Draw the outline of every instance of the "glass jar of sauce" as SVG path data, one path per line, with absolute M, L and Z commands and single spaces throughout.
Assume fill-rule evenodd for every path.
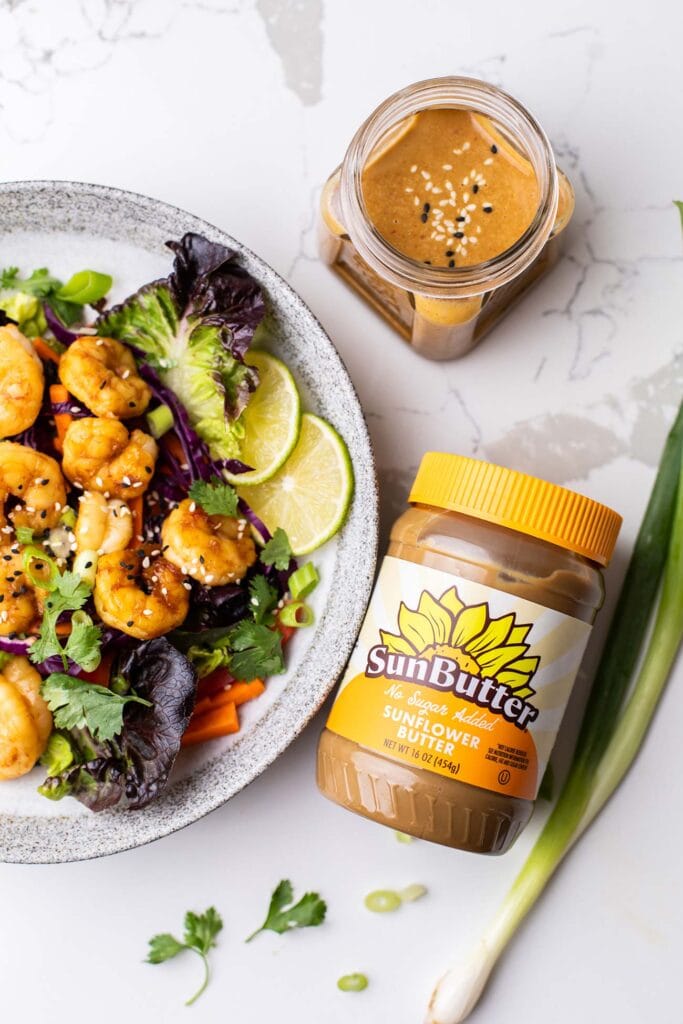
M 538 123 L 521 104 L 494 86 L 472 78 L 450 77 L 419 82 L 397 93 L 381 104 L 355 134 L 341 165 L 326 182 L 321 201 L 320 246 L 321 258 L 379 312 L 421 355 L 438 360 L 457 358 L 470 351 L 510 308 L 558 260 L 560 235 L 573 213 L 574 193 L 566 176 L 557 169 L 550 143 Z
M 424 456 L 409 497 L 411 508 L 396 521 L 360 635 L 319 744 L 316 779 L 323 794 L 352 811 L 403 832 L 459 849 L 490 854 L 504 853 L 527 824 L 604 590 L 601 568 L 609 562 L 621 523 L 618 513 L 582 495 L 518 472 L 457 455 L 430 452 Z

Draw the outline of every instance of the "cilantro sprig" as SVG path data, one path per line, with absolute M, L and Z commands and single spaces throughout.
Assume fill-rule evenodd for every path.
M 230 631 L 229 642 L 231 650 L 230 669 L 235 678 L 242 680 L 251 680 L 284 672 L 284 661 L 280 632 L 261 623 L 243 619 Z
M 161 933 L 149 940 L 149 952 L 146 962 L 154 965 L 163 963 L 175 957 L 185 950 L 193 951 L 202 959 L 204 967 L 204 979 L 198 990 L 184 1005 L 192 1005 L 206 989 L 210 978 L 210 970 L 208 956 L 209 951 L 216 946 L 216 938 L 223 927 L 223 921 L 214 907 L 209 907 L 202 915 L 189 911 L 185 914 L 183 941 L 179 940 L 169 933 Z
M 260 559 L 262 563 L 268 566 L 274 566 L 277 570 L 284 571 L 288 568 L 293 555 L 289 539 L 286 532 L 279 526 L 275 531 L 272 537 L 265 545 L 260 554 Z
M 61 657 L 65 670 L 70 658 L 87 671 L 92 671 L 100 662 L 101 631 L 86 612 L 72 616 L 72 631 L 64 647 L 56 631 L 57 623 L 62 614 L 69 611 L 79 612 L 90 595 L 91 590 L 78 574 L 68 571 L 61 574 L 57 573 L 42 584 L 49 592 L 38 637 L 30 650 L 30 660 L 39 665 L 55 655 Z
M 254 576 L 249 585 L 250 607 L 254 621 L 258 624 L 263 624 L 269 626 L 273 624 L 275 620 L 274 610 L 279 600 L 277 591 L 264 576 L 259 574 Z
M 292 886 L 290 881 L 285 879 L 280 882 L 272 894 L 268 911 L 264 924 L 250 935 L 245 941 L 249 942 L 257 935 L 266 930 L 270 930 L 279 934 L 283 934 L 295 928 L 317 926 L 324 921 L 327 908 L 325 901 L 317 893 L 311 892 L 305 893 L 298 902 L 294 903 L 294 895 Z
M 237 493 L 233 487 L 221 480 L 218 476 L 214 475 L 209 482 L 200 480 L 194 481 L 188 491 L 189 497 L 198 504 L 209 515 L 235 516 L 237 514 L 238 500 Z
M 122 696 L 105 687 L 76 678 L 64 673 L 52 673 L 43 681 L 41 693 L 54 717 L 54 723 L 57 728 L 66 730 L 87 728 L 93 737 L 102 741 L 109 741 L 123 731 L 123 712 L 128 703 L 137 703 L 149 707 L 152 703 L 133 694 Z

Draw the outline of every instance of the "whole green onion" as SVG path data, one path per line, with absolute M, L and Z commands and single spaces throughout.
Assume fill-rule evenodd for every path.
M 436 986 L 430 1004 L 427 1024 L 458 1024 L 467 1017 L 476 1004 L 498 958 L 545 887 L 561 860 L 607 801 L 626 774 L 641 745 L 683 637 L 683 417 L 682 404 L 666 443 L 654 487 L 641 525 L 586 708 L 571 769 L 557 803 L 492 923 L 466 960 L 448 971 Z M 653 630 L 641 668 L 625 709 L 623 705 L 644 644 L 663 574 L 664 578 Z

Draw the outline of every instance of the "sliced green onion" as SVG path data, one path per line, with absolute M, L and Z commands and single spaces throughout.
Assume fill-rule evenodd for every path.
M 319 576 L 314 564 L 309 562 L 300 567 L 289 577 L 288 584 L 288 588 L 294 600 L 302 599 L 310 595 L 317 585 L 319 581 Z
M 367 976 L 361 973 L 354 973 L 342 976 L 337 980 L 337 988 L 344 992 L 359 992 L 364 990 L 368 985 L 368 980 Z
M 172 410 L 169 406 L 162 404 L 147 413 L 146 418 L 151 434 L 154 438 L 159 439 L 174 426 L 174 418 Z
M 75 527 L 77 519 L 77 513 L 72 507 L 66 506 L 61 513 L 60 518 L 60 523 L 71 530 Z
M 23 557 L 24 571 L 35 587 L 51 592 L 54 588 L 54 581 L 59 574 L 56 563 L 47 555 L 43 548 L 33 545 L 29 545 L 24 548 L 23 553 Z M 33 568 L 33 562 L 40 563 L 36 565 L 36 570 L 45 566 L 49 569 L 49 575 L 47 578 L 34 575 Z
M 414 883 L 399 891 L 399 895 L 402 901 L 407 902 L 413 902 L 423 897 L 427 894 L 428 890 L 424 885 Z
M 71 745 L 68 739 L 64 735 L 55 732 L 50 736 L 47 747 L 40 759 L 40 762 L 46 769 L 48 776 L 56 776 L 69 767 L 74 761 L 74 753 Z
M 58 298 L 79 305 L 92 304 L 107 295 L 112 285 L 112 276 L 89 270 L 83 270 L 73 275 L 67 283 L 62 286 L 56 294 Z
M 683 637 L 683 404 L 669 435 L 612 620 L 584 716 L 570 772 L 555 807 L 491 924 L 464 961 L 457 963 L 440 980 L 431 996 L 427 1024 L 460 1024 L 473 1010 L 499 957 L 539 897 L 561 861 L 622 781 L 640 748 Z M 663 571 L 664 577 L 655 621 L 640 671 L 624 708 L 632 679 L 644 649 Z
M 415 841 L 415 837 L 409 834 L 398 831 L 395 831 L 394 836 L 395 834 L 396 841 L 403 844 L 407 844 L 411 843 Z
M 92 588 L 94 585 L 99 554 L 94 550 L 85 550 L 78 553 L 75 558 L 73 564 L 73 572 L 80 577 L 82 581 Z
M 130 689 L 130 684 L 123 674 L 119 673 L 112 677 L 109 688 L 115 693 L 120 696 L 126 695 Z
M 281 623 L 286 626 L 298 628 L 310 626 L 314 621 L 314 614 L 311 608 L 302 601 L 296 601 L 285 605 L 280 611 L 278 616 Z
M 369 910 L 375 913 L 381 913 L 392 912 L 396 910 L 400 907 L 402 902 L 401 897 L 397 892 L 390 890 L 377 890 L 368 894 L 364 900 L 365 907 Z
M 15 532 L 18 543 L 25 545 L 32 544 L 34 539 L 34 532 L 32 528 L 23 526 L 17 526 Z

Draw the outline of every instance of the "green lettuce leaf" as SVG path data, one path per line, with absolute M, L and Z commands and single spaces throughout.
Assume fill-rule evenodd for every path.
M 146 285 L 120 305 L 104 313 L 95 324 L 100 334 L 116 338 L 136 347 L 186 407 L 192 425 L 217 459 L 238 457 L 244 430 L 239 418 L 258 382 L 257 370 L 244 364 L 244 356 L 265 314 L 264 298 L 260 287 L 237 262 L 233 251 L 190 232 L 179 242 L 166 243 L 175 253 L 173 272 L 168 278 Z

